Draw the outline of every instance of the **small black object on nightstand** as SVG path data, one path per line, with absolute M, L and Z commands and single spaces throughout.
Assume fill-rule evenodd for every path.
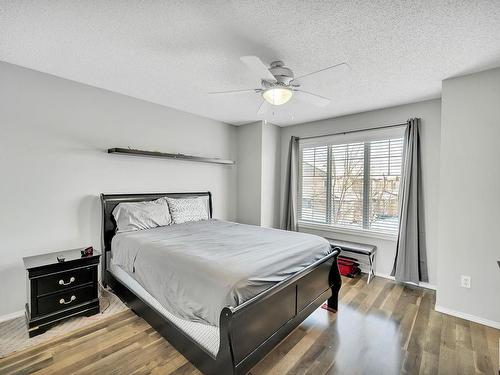
M 82 257 L 91 256 L 93 255 L 93 247 L 91 246 L 86 248 L 82 250 L 81 251 L 81 255 Z
M 27 293 L 26 316 L 29 338 L 44 332 L 53 325 L 66 318 L 83 315 L 90 316 L 99 312 L 98 286 L 98 275 L 97 271 L 100 257 L 100 253 L 94 250 L 90 255 L 82 256 L 83 248 L 22 258 L 24 263 L 27 274 Z

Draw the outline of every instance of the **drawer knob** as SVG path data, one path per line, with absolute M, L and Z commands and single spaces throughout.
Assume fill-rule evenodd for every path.
M 76 298 L 76 297 L 77 296 L 73 295 L 71 296 L 69 301 L 65 301 L 65 299 L 61 298 L 59 301 L 60 304 L 69 304 L 77 299 Z
M 62 279 L 59 280 L 59 285 L 69 285 L 75 281 L 76 280 L 75 277 L 72 276 L 67 283 Z

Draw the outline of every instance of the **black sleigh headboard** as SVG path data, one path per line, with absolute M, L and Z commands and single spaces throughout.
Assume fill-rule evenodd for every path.
M 102 233 L 101 237 L 102 255 L 101 263 L 102 268 L 102 272 L 101 276 L 104 284 L 107 284 L 107 270 L 110 256 L 109 252 L 111 251 L 111 242 L 116 232 L 116 223 L 112 214 L 115 207 L 122 202 L 137 202 L 154 200 L 162 197 L 179 198 L 184 198 L 207 197 L 208 201 L 209 217 L 212 218 L 212 198 L 210 192 L 187 192 L 185 193 L 156 193 L 134 194 L 101 194 L 102 220 Z

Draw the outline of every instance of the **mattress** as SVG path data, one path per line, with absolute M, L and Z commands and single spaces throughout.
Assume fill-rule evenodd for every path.
M 278 230 L 211 219 L 204 221 L 184 223 L 144 230 L 117 234 L 113 237 L 111 249 L 113 262 L 123 268 L 131 276 L 167 310 L 178 318 L 215 326 L 219 326 L 220 313 L 225 306 L 235 307 L 282 281 L 329 254 L 331 250 L 329 243 L 321 237 L 308 234 Z
M 166 318 L 190 337 L 207 351 L 215 358 L 219 350 L 220 342 L 219 327 L 183 319 L 174 315 L 166 309 L 149 293 L 129 274 L 121 267 L 111 262 L 109 270 L 115 278 L 130 289 L 131 291 L 159 313 Z

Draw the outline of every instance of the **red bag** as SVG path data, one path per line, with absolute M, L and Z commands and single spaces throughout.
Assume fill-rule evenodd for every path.
M 341 275 L 353 278 L 361 272 L 359 267 L 359 263 L 358 263 L 352 259 L 347 257 L 339 256 L 338 259 L 338 265 Z

